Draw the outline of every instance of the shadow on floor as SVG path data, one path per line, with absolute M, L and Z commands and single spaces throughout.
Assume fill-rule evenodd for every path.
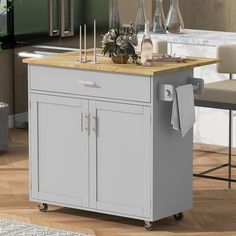
M 153 232 L 163 232 L 182 234 L 188 235 L 190 233 L 201 233 L 208 234 L 216 232 L 219 234 L 220 232 L 225 233 L 232 231 L 236 233 L 236 190 L 229 190 L 220 189 L 216 190 L 194 190 L 194 205 L 193 209 L 186 212 L 184 220 L 180 222 L 175 221 L 173 217 L 169 217 L 155 222 L 155 227 Z M 87 227 L 94 228 L 94 221 L 98 225 L 105 222 L 107 229 L 116 227 L 116 231 L 127 229 L 129 233 L 138 231 L 145 232 L 143 228 L 143 221 L 130 219 L 122 217 L 113 216 L 85 211 L 66 208 L 60 208 L 52 212 L 54 212 L 82 217 L 87 221 Z

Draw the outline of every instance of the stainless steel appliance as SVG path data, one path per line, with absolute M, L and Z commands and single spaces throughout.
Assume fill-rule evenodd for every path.
M 27 92 L 27 66 L 22 63 L 22 59 L 26 57 L 37 57 L 51 55 L 49 54 L 63 52 L 71 50 L 75 50 L 79 48 L 79 25 L 83 24 L 87 24 L 88 34 L 88 39 L 87 46 L 92 46 L 93 39 L 89 35 L 90 30 L 92 34 L 93 19 L 97 20 L 98 35 L 107 31 L 109 22 L 109 0 L 39 0 L 23 0 L 21 4 L 16 4 L 14 10 L 14 35 L 16 43 L 16 46 L 14 50 L 15 70 L 15 77 L 14 81 L 15 93 L 15 127 L 27 127 L 28 108 L 27 105 L 28 101 Z M 101 38 L 97 37 L 98 45 Z

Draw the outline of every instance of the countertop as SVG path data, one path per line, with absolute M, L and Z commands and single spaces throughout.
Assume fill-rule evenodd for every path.
M 155 62 L 154 66 L 148 67 L 142 66 L 129 63 L 127 64 L 114 64 L 109 57 L 101 56 L 97 57 L 98 64 L 93 64 L 92 61 L 93 56 L 88 54 L 88 59 L 91 59 L 91 62 L 85 63 L 78 63 L 79 55 L 79 51 L 73 51 L 75 52 L 70 52 L 57 54 L 52 56 L 41 58 L 37 58 L 24 59 L 23 62 L 29 64 L 51 66 L 69 68 L 90 70 L 111 72 L 131 74 L 144 75 L 155 76 L 153 75 L 169 72 L 179 71 L 201 66 L 218 63 L 219 61 L 218 59 L 204 58 L 188 58 L 185 63 L 161 62 Z
M 152 39 L 163 40 L 165 40 L 171 43 L 178 43 L 195 45 L 216 46 L 220 45 L 221 44 L 229 44 L 236 43 L 236 33 L 234 32 L 229 32 L 215 31 L 205 30 L 185 29 L 183 33 L 179 34 L 151 34 Z M 140 37 L 142 37 L 141 34 Z

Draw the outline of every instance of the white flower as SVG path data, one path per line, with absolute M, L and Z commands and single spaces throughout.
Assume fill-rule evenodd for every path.
M 116 44 L 119 46 L 124 47 L 128 44 L 127 39 L 128 38 L 124 35 L 119 36 L 116 40 Z
M 138 40 L 137 35 L 130 35 L 128 38 L 130 44 L 136 46 L 138 45 Z
M 110 32 L 109 32 L 103 36 L 102 45 L 103 47 L 107 44 L 114 42 L 114 41 L 111 36 Z

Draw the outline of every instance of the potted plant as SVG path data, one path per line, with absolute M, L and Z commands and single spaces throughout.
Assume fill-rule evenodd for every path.
M 137 55 L 134 47 L 138 45 L 138 38 L 137 36 L 138 32 L 136 28 L 134 27 L 132 23 L 127 27 L 123 27 L 114 29 L 110 29 L 108 33 L 104 35 L 103 36 L 102 47 L 103 49 L 102 54 L 104 55 L 109 54 L 109 55 L 114 63 L 123 64 L 127 63 L 130 57 L 132 61 L 132 62 L 137 63 Z

